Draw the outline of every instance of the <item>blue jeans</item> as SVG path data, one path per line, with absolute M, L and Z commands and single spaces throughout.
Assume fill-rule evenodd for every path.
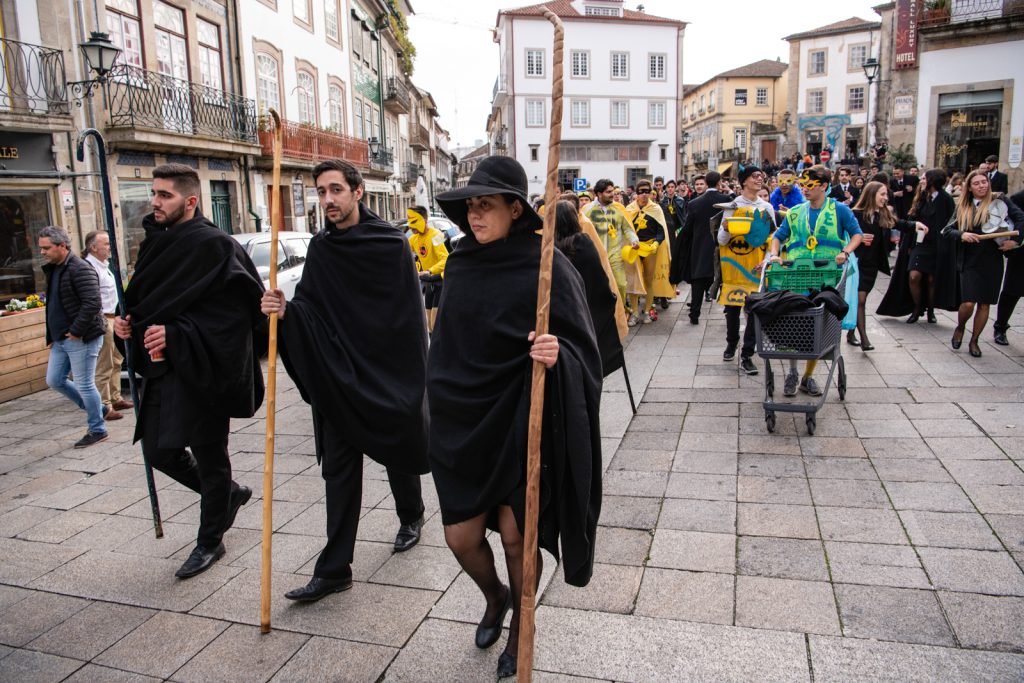
M 46 377 L 47 385 L 65 396 L 80 408 L 86 411 L 88 419 L 88 432 L 93 433 L 107 433 L 102 412 L 102 402 L 100 394 L 95 384 L 95 372 L 98 355 L 103 343 L 103 335 L 88 342 L 67 338 L 52 342 Z M 74 381 L 68 379 L 69 372 L 73 375 Z

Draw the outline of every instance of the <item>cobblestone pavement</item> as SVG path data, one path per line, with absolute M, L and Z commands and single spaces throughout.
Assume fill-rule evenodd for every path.
M 722 363 L 724 319 L 718 306 L 692 327 L 676 302 L 657 323 L 636 328 L 626 354 L 640 412 L 632 417 L 620 372 L 606 381 L 603 409 L 605 492 L 594 577 L 587 589 L 569 588 L 546 567 L 538 616 L 536 681 L 831 680 L 1023 680 L 1024 665 L 1024 336 L 1011 330 L 1011 347 L 993 346 L 987 331 L 980 360 L 949 349 L 953 318 L 943 313 L 937 325 L 871 318 L 873 353 L 844 345 L 850 386 L 845 404 L 831 391 L 812 438 L 800 417 L 780 414 L 776 434 L 767 434 L 760 400 L 763 377 L 740 376 L 734 363 Z M 0 405 L 0 681 L 491 681 L 501 645 L 482 652 L 471 643 L 482 600 L 445 545 L 433 487 L 424 477 L 428 521 L 419 547 L 397 556 L 389 548 L 398 524 L 382 468 L 367 462 L 353 590 L 304 607 L 286 602 L 282 592 L 305 583 L 324 538 L 325 510 L 308 409 L 282 371 L 279 387 L 274 519 L 273 633 L 262 637 L 257 629 L 263 447 L 263 416 L 234 422 L 230 444 L 237 479 L 257 491 L 226 536 L 227 556 L 208 572 L 185 582 L 172 576 L 195 542 L 198 497 L 157 474 L 166 538 L 154 540 L 139 451 L 129 443 L 134 419 L 111 423 L 111 440 L 83 451 L 70 448 L 83 431 L 84 417 L 52 391 Z

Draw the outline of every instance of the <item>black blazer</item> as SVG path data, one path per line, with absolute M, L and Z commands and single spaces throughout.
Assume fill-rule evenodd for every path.
M 991 191 L 993 192 L 1008 193 L 1008 176 L 1004 173 L 996 171 L 989 176 L 990 180 Z
M 840 184 L 836 183 L 831 188 L 829 196 L 840 203 L 846 203 L 846 196 Z M 847 185 L 847 191 L 851 194 L 851 199 L 848 205 L 852 208 L 856 203 L 860 195 L 861 191 L 854 186 L 852 182 Z

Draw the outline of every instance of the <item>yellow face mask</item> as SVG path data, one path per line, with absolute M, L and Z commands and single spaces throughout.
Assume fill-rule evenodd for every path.
M 424 218 L 417 212 L 411 209 L 407 209 L 407 218 L 409 227 L 418 233 L 423 233 L 426 228 L 426 223 Z
M 824 183 L 819 180 L 812 178 L 806 173 L 801 175 L 800 179 L 798 181 L 799 186 L 804 190 L 811 190 L 824 185 Z

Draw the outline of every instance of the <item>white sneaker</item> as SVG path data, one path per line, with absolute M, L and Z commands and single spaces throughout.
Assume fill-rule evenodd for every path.
M 783 395 L 788 397 L 795 396 L 797 392 L 797 387 L 800 381 L 799 374 L 795 368 L 791 368 L 785 379 Z
M 645 312 L 642 316 L 640 320 L 641 324 L 649 324 L 653 322 L 653 320 L 649 313 Z
M 639 322 L 639 317 L 635 314 L 631 314 L 627 320 L 627 327 L 635 327 Z

